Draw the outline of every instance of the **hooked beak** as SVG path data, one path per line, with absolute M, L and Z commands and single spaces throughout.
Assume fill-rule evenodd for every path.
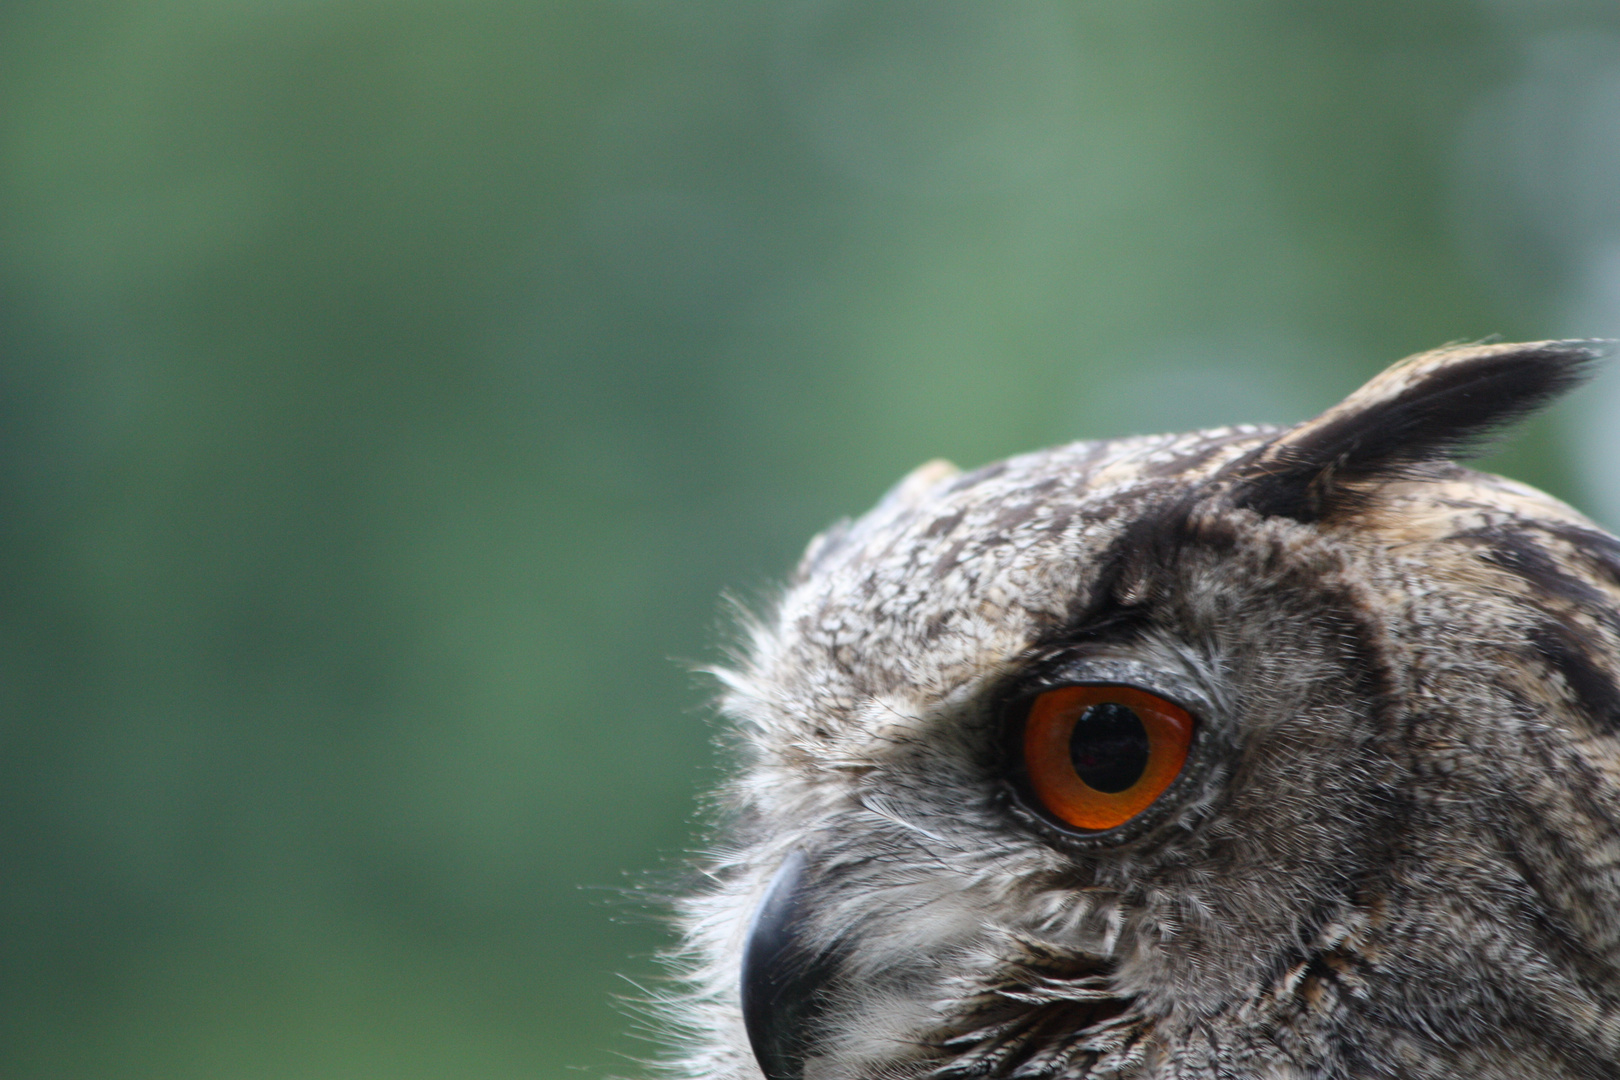
M 810 859 L 803 850 L 795 850 L 787 857 L 774 876 L 764 898 L 754 915 L 742 960 L 741 1001 L 744 1024 L 754 1054 L 766 1080 L 803 1080 L 805 1056 L 814 1053 L 814 1029 L 826 1005 L 821 991 L 836 970 L 837 957 L 830 952 L 814 953 L 805 947 L 800 930 L 807 916 L 806 891 Z

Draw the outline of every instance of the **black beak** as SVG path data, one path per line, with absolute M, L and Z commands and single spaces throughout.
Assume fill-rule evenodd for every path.
M 797 849 L 784 860 L 754 916 L 743 956 L 741 976 L 741 1002 L 745 1026 L 753 1052 L 766 1080 L 803 1080 L 805 1058 L 814 1052 L 817 1025 L 826 1005 L 821 991 L 837 969 L 837 957 L 831 953 L 816 953 L 805 948 L 797 932 L 805 920 L 809 859 L 805 852 Z

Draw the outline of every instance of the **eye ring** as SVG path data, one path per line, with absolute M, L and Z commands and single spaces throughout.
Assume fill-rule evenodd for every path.
M 1075 684 L 1048 689 L 1030 701 L 1020 741 L 1023 766 L 1032 794 L 1049 815 L 1071 828 L 1090 833 L 1112 830 L 1138 817 L 1158 800 L 1184 770 L 1197 726 L 1193 715 L 1177 703 L 1136 687 L 1113 684 Z

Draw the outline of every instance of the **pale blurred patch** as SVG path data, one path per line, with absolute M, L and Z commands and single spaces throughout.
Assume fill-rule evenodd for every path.
M 1481 101 L 1461 132 L 1456 223 L 1459 235 L 1511 310 L 1525 311 L 1544 306 L 1559 313 L 1558 336 L 1620 337 L 1620 36 L 1597 29 L 1542 29 L 1526 36 L 1513 79 Z M 1613 528 L 1620 524 L 1620 370 L 1612 360 L 1589 389 L 1564 408 L 1571 421 L 1570 443 L 1587 511 Z

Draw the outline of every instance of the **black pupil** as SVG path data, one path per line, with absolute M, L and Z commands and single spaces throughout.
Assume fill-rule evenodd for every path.
M 1142 777 L 1150 755 L 1148 735 L 1137 713 L 1123 704 L 1106 702 L 1088 707 L 1077 720 L 1070 738 L 1070 755 L 1073 766 L 1080 779 L 1091 788 L 1104 793 L 1117 793 L 1129 789 Z

